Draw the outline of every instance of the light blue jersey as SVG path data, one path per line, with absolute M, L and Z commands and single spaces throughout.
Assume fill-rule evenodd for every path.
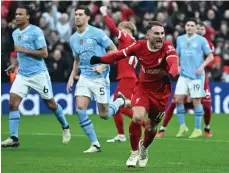
M 106 54 L 106 50 L 105 49 L 113 43 L 109 37 L 102 30 L 97 28 L 90 25 L 89 24 L 85 31 L 81 34 L 77 32 L 76 32 L 71 36 L 70 40 L 70 44 L 73 54 L 73 56 L 75 56 L 79 57 L 80 63 L 79 67 L 81 71 L 81 75 L 82 75 L 88 78 L 107 78 L 109 74 L 110 68 L 109 64 L 105 69 L 104 72 L 101 74 L 94 72 L 93 71 L 94 67 L 98 66 L 100 64 L 92 65 L 90 64 L 90 60 L 93 55 L 98 56 L 102 56 Z
M 183 35 L 178 37 L 177 40 L 177 46 L 176 50 L 179 55 L 180 59 L 181 75 L 181 76 L 186 77 L 192 79 L 199 79 L 203 78 L 204 72 L 204 70 L 201 75 L 197 76 L 196 77 L 195 73 L 198 67 L 203 63 L 204 59 L 204 55 L 207 55 L 212 52 L 208 43 L 206 39 L 203 37 L 197 34 L 193 36 L 188 38 L 186 34 Z
M 12 35 L 13 36 L 14 44 L 29 50 L 39 50 L 39 49 L 47 46 L 46 43 L 43 32 L 39 27 L 30 24 L 30 25 L 25 28 L 24 30 L 20 30 L 19 28 L 14 31 Z M 19 64 L 19 68 L 18 72 L 22 75 L 24 76 L 28 76 L 28 77 L 42 72 L 47 70 L 47 68 L 43 59 L 38 57 L 34 57 L 30 55 L 23 53 L 17 53 L 17 57 Z

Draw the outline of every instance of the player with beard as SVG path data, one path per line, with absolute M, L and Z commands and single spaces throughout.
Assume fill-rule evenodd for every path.
M 171 91 L 171 79 L 178 74 L 178 57 L 175 49 L 172 43 L 164 41 L 165 33 L 163 23 L 156 21 L 151 21 L 147 26 L 146 40 L 140 40 L 134 43 L 130 46 L 120 51 L 102 56 L 103 57 L 94 56 L 90 59 L 91 64 L 103 63 L 110 64 L 112 63 L 130 56 L 136 56 L 140 63 L 141 69 L 138 82 L 134 90 L 131 100 L 131 105 L 133 112 L 133 117 L 129 127 L 131 149 L 131 153 L 126 163 L 127 167 L 135 167 L 138 162 L 140 167 L 146 167 L 148 160 L 148 148 L 153 141 L 157 131 L 157 126 L 163 117 L 166 105 L 167 105 Z M 144 139 L 140 141 L 141 135 L 141 124 L 146 113 L 148 113 L 148 117 L 144 134 Z

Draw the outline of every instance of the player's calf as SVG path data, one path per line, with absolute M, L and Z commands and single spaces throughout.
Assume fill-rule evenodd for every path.
M 4 148 L 12 147 L 13 148 L 17 148 L 19 145 L 20 147 L 20 145 L 19 141 L 17 137 L 12 136 L 6 139 L 6 140 L 1 142 L 1 147 Z

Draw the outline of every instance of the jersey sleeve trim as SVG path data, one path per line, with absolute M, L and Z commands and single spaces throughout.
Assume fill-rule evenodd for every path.
M 122 34 L 120 30 L 119 29 L 118 38 L 119 39 L 120 39 Z
M 127 55 L 125 51 L 125 49 L 122 50 L 125 57 L 127 57 Z
M 166 60 L 171 57 L 173 57 L 177 58 L 177 55 L 170 55 L 166 57 Z

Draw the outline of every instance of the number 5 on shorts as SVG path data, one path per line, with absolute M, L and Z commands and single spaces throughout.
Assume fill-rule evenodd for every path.
M 100 95 L 105 95 L 104 87 L 101 87 L 100 90 Z

